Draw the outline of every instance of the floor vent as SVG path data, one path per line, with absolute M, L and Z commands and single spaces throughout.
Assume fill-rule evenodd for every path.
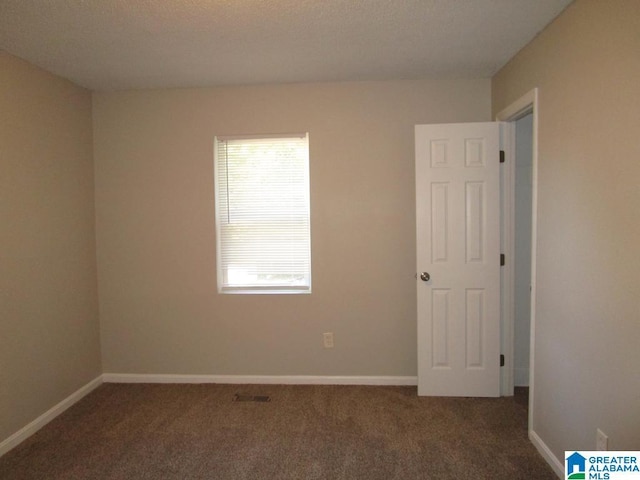
M 235 393 L 233 402 L 270 402 L 271 400 L 269 396 L 261 395 L 250 395 L 236 394 Z

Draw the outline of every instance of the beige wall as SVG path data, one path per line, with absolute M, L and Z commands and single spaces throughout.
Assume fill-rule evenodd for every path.
M 492 81 L 493 109 L 496 113 L 533 87 L 539 87 L 539 199 L 535 360 L 535 404 L 533 429 L 562 462 L 564 450 L 595 449 L 596 427 L 609 434 L 611 450 L 639 449 L 640 441 L 640 144 L 637 137 L 640 130 L 640 3 L 636 0 L 578 0 L 499 72 Z
M 5 439 L 87 383 L 101 374 L 96 276 L 92 149 L 91 96 L 89 92 L 10 55 L 0 50 L 0 441 Z
M 106 93 L 94 94 L 94 138 L 96 169 L 96 205 L 101 327 L 105 373 L 416 376 L 415 233 L 413 126 L 418 123 L 481 121 L 490 119 L 490 80 L 457 80 L 319 84 Z M 309 131 L 310 135 L 313 294 L 292 296 L 217 295 L 213 176 L 213 135 Z M 335 332 L 335 349 L 322 349 L 322 332 Z

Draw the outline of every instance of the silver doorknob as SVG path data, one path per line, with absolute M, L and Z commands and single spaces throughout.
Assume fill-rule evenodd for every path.
M 420 278 L 421 280 L 426 282 L 430 280 L 430 276 L 428 272 L 423 272 L 420 274 Z

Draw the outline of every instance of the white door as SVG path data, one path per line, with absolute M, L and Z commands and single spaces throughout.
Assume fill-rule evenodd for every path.
M 498 123 L 471 123 L 469 124 L 417 125 L 415 129 L 416 162 L 418 362 L 418 394 L 434 396 L 500 396 L 500 199 L 499 162 L 500 132 Z

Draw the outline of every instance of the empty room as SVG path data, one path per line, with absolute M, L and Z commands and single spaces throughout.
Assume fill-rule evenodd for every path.
M 0 479 L 257 478 L 377 479 L 408 478 L 564 478 L 566 451 L 640 451 L 640 107 L 640 2 L 636 0 L 179 0 L 0 0 Z

